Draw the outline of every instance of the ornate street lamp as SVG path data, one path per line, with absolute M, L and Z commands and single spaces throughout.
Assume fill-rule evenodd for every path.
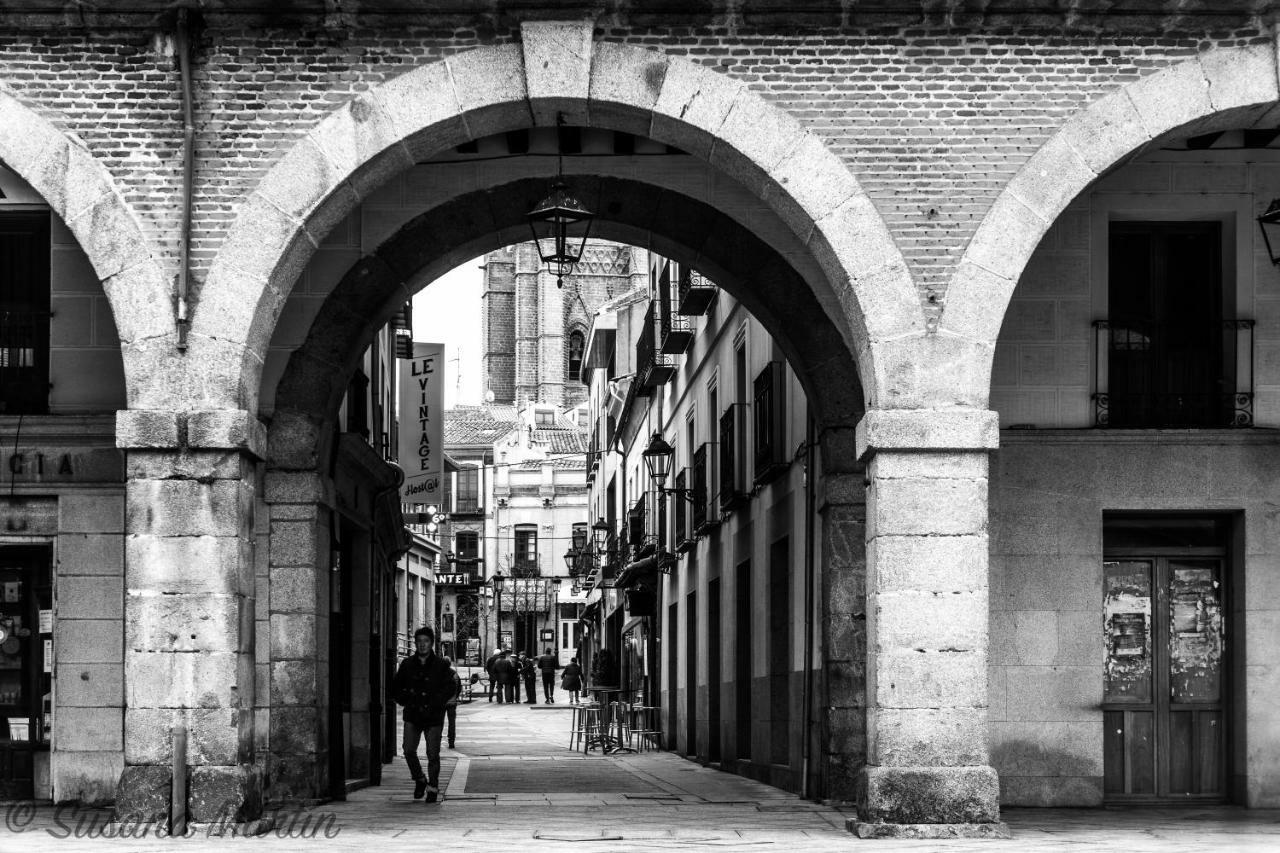
M 610 530 L 609 526 L 602 517 L 598 517 L 597 521 L 591 526 L 591 533 L 595 551 L 600 554 L 605 548 Z
M 655 431 L 652 436 L 649 445 L 641 452 L 651 480 L 660 495 L 672 494 L 691 502 L 694 500 L 692 489 L 665 488 L 665 483 L 669 475 L 674 455 L 674 448 L 664 439 L 660 433 Z
M 1268 254 L 1273 264 L 1280 265 L 1280 255 L 1276 254 L 1280 251 L 1280 197 L 1272 200 L 1266 211 L 1257 218 L 1267 248 Z M 1277 239 L 1274 243 L 1271 237 L 1272 232 L 1277 235 Z
M 525 215 L 527 219 L 540 259 L 557 278 L 557 287 L 563 287 L 563 276 L 570 274 L 582 256 L 594 217 L 593 213 L 571 194 L 558 169 L 557 177 L 552 185 L 550 194 Z
M 576 569 L 579 553 L 576 549 L 570 548 L 564 555 L 564 559 L 566 567 L 570 576 L 572 576 L 576 573 Z

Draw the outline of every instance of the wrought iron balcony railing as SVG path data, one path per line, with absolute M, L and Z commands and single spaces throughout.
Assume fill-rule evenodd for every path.
M 658 326 L 657 307 L 655 303 L 651 303 L 636 344 L 637 391 L 646 395 L 673 379 L 675 367 L 670 357 L 659 350 L 656 345 Z
M 685 267 L 681 267 L 677 288 L 677 310 L 680 315 L 695 316 L 705 314 L 716 297 L 718 290 L 717 286 L 701 275 Z
M 1202 323 L 1194 335 L 1184 325 L 1172 330 L 1168 325 L 1142 320 L 1113 319 L 1094 322 L 1097 374 L 1094 413 L 1094 426 L 1116 428 L 1239 428 L 1253 426 L 1254 374 L 1253 319 L 1229 319 Z

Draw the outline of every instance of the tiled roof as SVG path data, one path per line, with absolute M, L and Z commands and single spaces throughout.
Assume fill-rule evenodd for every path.
M 553 454 L 570 453 L 585 453 L 588 448 L 588 439 L 586 430 L 576 427 L 569 429 L 545 428 L 535 428 L 533 438 L 534 443 L 547 445 L 549 452 Z
M 500 405 L 487 406 L 461 406 L 445 411 L 444 439 L 446 447 L 461 446 L 492 446 L 495 441 L 512 430 L 518 424 L 518 417 L 514 406 Z

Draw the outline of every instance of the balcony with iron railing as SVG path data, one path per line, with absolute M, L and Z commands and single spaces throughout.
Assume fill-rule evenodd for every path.
M 657 348 L 658 320 L 656 303 L 651 303 L 636 343 L 636 358 L 637 380 L 634 386 L 638 392 L 647 396 L 655 389 L 671 381 L 675 373 L 675 366 L 669 356 Z
M 1095 321 L 1096 389 L 1094 400 L 1094 425 L 1109 428 L 1250 428 L 1254 421 L 1254 372 L 1253 319 L 1229 319 L 1174 326 L 1142 320 L 1114 319 Z
M 718 295 L 718 288 L 710 280 L 686 267 L 681 267 L 677 285 L 677 313 L 687 316 L 696 316 L 705 314 Z

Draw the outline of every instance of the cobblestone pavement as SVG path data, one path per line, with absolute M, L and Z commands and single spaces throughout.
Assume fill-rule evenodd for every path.
M 1126 851 L 1130 853 L 1219 850 L 1280 851 L 1280 812 L 1230 808 L 1005 810 L 1013 840 L 869 841 L 855 839 L 843 829 L 851 812 L 807 801 L 767 786 L 704 767 L 669 753 L 651 752 L 607 757 L 568 750 L 569 709 L 491 704 L 482 700 L 459 709 L 457 749 L 444 751 L 441 779 L 443 801 L 432 806 L 412 799 L 410 776 L 399 758 L 384 769 L 383 785 L 353 792 L 345 802 L 277 814 L 274 828 L 258 838 L 209 837 L 203 829 L 190 839 L 102 838 L 110 812 L 8 805 L 0 835 L 0 853 L 42 853 L 67 849 L 133 851 L 274 849 L 280 851 L 319 849 L 361 850 L 373 853 L 442 851 L 565 850 L 582 853 L 679 849 L 746 851 L 972 851 Z

